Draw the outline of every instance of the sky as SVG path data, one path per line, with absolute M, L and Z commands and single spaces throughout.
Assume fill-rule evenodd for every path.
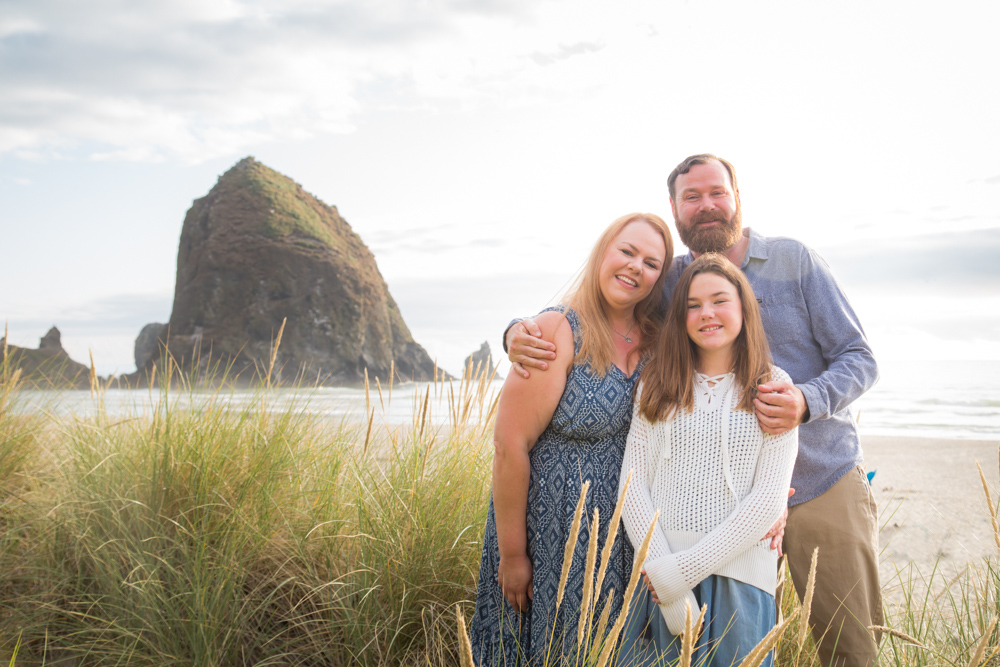
M 650 211 L 671 219 L 665 178 L 689 154 L 713 151 L 736 165 L 745 224 L 767 235 L 795 237 L 822 253 L 849 295 L 880 359 L 1000 359 L 1000 87 L 996 86 L 998 4 L 991 2 L 794 2 L 642 0 L 302 0 L 61 1 L 2 0 L 0 11 L 0 311 L 12 344 L 34 347 L 53 324 L 72 358 L 86 362 L 91 351 L 100 374 L 132 371 L 134 339 L 144 324 L 170 319 L 179 235 L 186 210 L 229 168 L 247 154 L 288 176 L 339 211 L 370 248 L 415 338 L 452 373 L 485 340 L 497 351 L 506 321 L 555 303 L 605 225 L 626 212 Z

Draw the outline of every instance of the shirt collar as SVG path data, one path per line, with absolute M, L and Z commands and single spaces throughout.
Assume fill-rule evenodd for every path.
M 751 258 L 765 261 L 768 259 L 767 244 L 765 237 L 750 228 L 744 228 L 749 238 L 749 244 L 740 269 L 746 269 Z

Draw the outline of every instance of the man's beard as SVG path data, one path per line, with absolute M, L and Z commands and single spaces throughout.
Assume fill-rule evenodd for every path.
M 700 254 L 711 252 L 723 252 L 734 246 L 740 241 L 742 234 L 742 226 L 741 211 L 738 207 L 730 220 L 726 220 L 721 213 L 703 212 L 695 215 L 688 226 L 677 225 L 677 230 L 681 240 L 693 253 Z M 719 221 L 720 225 L 706 228 L 698 227 L 699 222 Z

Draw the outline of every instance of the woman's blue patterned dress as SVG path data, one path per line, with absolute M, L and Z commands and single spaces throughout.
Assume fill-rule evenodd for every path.
M 494 665 L 542 665 L 548 652 L 550 663 L 557 664 L 559 654 L 570 655 L 575 652 L 578 615 L 580 611 L 590 522 L 597 507 L 600 511 L 598 561 L 617 499 L 620 471 L 632 413 L 632 396 L 639 368 L 629 378 L 614 364 L 603 378 L 592 373 L 588 365 L 573 365 L 552 420 L 530 452 L 530 476 L 527 511 L 527 549 L 533 565 L 533 601 L 526 612 L 518 615 L 504 598 L 497 582 L 499 558 L 494 509 L 491 499 L 485 531 L 475 611 L 470 630 L 476 664 L 482 667 Z M 606 602 L 611 604 L 609 627 L 617 617 L 632 566 L 633 551 L 623 528 L 619 526 L 608 568 L 594 614 L 599 617 Z M 558 617 L 554 619 L 557 591 L 563 564 L 564 550 L 583 482 L 590 480 L 586 509 Z M 575 311 L 565 312 L 572 328 L 577 352 L 579 348 L 580 325 Z

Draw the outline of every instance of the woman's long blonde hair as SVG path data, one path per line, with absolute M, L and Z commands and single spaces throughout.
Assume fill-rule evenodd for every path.
M 616 236 L 628 225 L 635 222 L 642 222 L 652 227 L 663 238 L 665 253 L 661 270 L 649 294 L 636 305 L 634 312 L 635 328 L 640 334 L 640 345 L 629 354 L 644 356 L 652 349 L 662 319 L 664 298 L 663 287 L 665 276 L 673 258 L 673 243 L 669 228 L 662 218 L 652 213 L 631 213 L 615 220 L 602 234 L 594 246 L 581 273 L 563 300 L 577 313 L 581 326 L 581 347 L 575 358 L 574 363 L 589 363 L 594 373 L 601 377 L 609 371 L 614 355 L 614 336 L 611 322 L 604 307 L 606 303 L 600 288 L 599 277 L 600 267 L 607 249 Z
M 642 390 L 639 403 L 640 413 L 651 422 L 668 419 L 678 409 L 692 411 L 694 406 L 693 378 L 699 353 L 698 348 L 688 335 L 686 324 L 689 291 L 694 277 L 703 273 L 712 273 L 720 276 L 735 286 L 742 305 L 743 326 L 734 343 L 733 368 L 736 386 L 740 391 L 740 400 L 737 408 L 753 413 L 757 385 L 771 380 L 771 359 L 758 305 L 752 288 L 743 273 L 724 256 L 716 253 L 706 253 L 694 260 L 681 275 L 672 295 L 667 322 L 663 326 L 650 360 L 642 371 Z

